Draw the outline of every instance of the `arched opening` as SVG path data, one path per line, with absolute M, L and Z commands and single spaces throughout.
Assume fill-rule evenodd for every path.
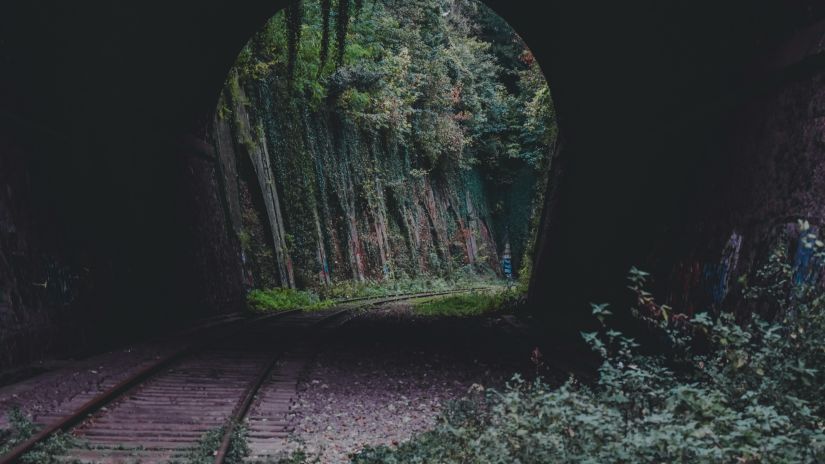
M 360 296 L 380 293 L 495 285 L 514 287 L 526 294 L 551 157 L 557 143 L 558 133 L 550 90 L 536 58 L 520 36 L 500 17 L 479 1 L 421 1 L 416 3 L 299 1 L 271 18 L 243 47 L 222 89 L 208 136 L 215 150 L 227 212 L 244 261 L 244 279 L 256 305 L 289 304 L 290 297 L 312 300 Z
M 473 416 L 473 401 L 461 403 L 434 434 L 395 450 L 375 448 L 360 462 L 376 462 L 391 454 L 401 463 L 434 450 L 432 437 L 445 438 L 435 449 L 479 452 L 467 461 L 528 461 L 540 453 L 544 460 L 625 458 L 641 462 L 701 459 L 799 461 L 821 459 L 822 325 L 807 325 L 822 300 L 796 290 L 821 281 L 822 180 L 822 156 L 823 8 L 812 0 L 778 1 L 609 2 L 488 0 L 525 37 L 548 69 L 565 137 L 547 199 L 530 293 L 536 314 L 546 315 L 541 341 L 555 341 L 559 333 L 578 338 L 582 327 L 637 305 L 667 349 L 651 344 L 652 357 L 625 359 L 627 342 L 611 329 L 586 338 L 609 359 L 599 386 L 585 390 L 573 381 L 562 390 L 513 388 L 486 416 Z M 116 346 L 203 316 L 242 309 L 245 292 L 268 274 L 252 265 L 251 232 L 233 228 L 232 214 L 242 226 L 246 217 L 218 185 L 227 174 L 205 132 L 227 73 L 250 34 L 287 1 L 179 0 L 159 9 L 150 2 L 83 2 L 82 6 L 47 0 L 38 2 L 5 2 L 0 9 L 0 294 L 0 363 L 3 367 L 54 352 L 70 358 L 105 337 Z M 441 372 L 460 373 L 447 359 L 466 324 L 445 325 L 436 330 L 399 331 L 375 324 L 349 333 L 366 356 L 322 359 L 343 378 L 361 369 L 360 385 L 386 380 L 380 373 L 410 374 L 385 389 L 399 395 L 381 408 L 393 425 L 412 421 L 433 403 L 409 401 L 408 388 L 431 374 L 437 353 Z M 342 252 L 344 267 L 326 266 L 335 246 L 314 228 L 284 214 L 282 242 L 295 266 L 290 280 L 286 257 L 272 267 L 271 282 L 321 291 L 336 279 L 360 281 L 357 253 Z M 2 406 L 29 399 L 46 418 L 67 398 L 78 398 L 137 365 L 135 351 L 123 349 L 101 365 L 92 358 L 75 365 L 69 380 L 52 369 L 50 382 L 2 396 Z M 382 254 L 377 207 L 358 182 L 350 196 L 368 205 L 353 209 L 363 254 L 363 280 L 378 280 L 416 268 L 395 263 L 391 239 Z M 708 329 L 708 319 L 689 320 L 708 308 L 724 333 L 718 358 L 694 358 L 671 329 Z M 723 319 L 723 314 L 776 314 L 783 309 L 791 325 L 774 330 Z M 397 362 L 342 370 L 402 342 L 417 371 Z M 448 235 L 446 252 L 436 250 L 417 271 L 468 253 L 467 234 Z M 372 115 L 372 86 L 358 87 L 347 93 L 349 117 Z M 222 413 L 234 407 L 219 396 L 223 378 L 210 366 L 195 366 Z M 333 384 L 316 377 L 306 385 L 325 399 L 350 391 L 350 384 Z M 448 224 L 470 219 L 466 190 L 447 206 Z M 382 137 L 348 136 L 364 148 L 360 159 L 388 150 Z M 301 340 L 303 332 L 282 327 L 279 336 L 250 337 L 249 344 Z M 533 346 L 518 346 L 518 359 L 532 370 L 546 360 Z M 277 126 L 331 124 L 300 113 L 283 117 Z M 256 371 L 256 357 L 244 354 L 229 369 Z M 188 398 L 188 413 L 216 412 L 200 398 Z M 290 149 L 300 153 L 322 138 L 301 136 Z M 412 199 L 388 194 L 381 199 L 391 209 Z M 624 279 L 630 266 L 639 264 L 652 275 L 634 271 L 629 293 Z M 478 376 L 489 378 L 490 365 L 470 358 Z M 744 289 L 761 298 L 755 305 L 735 299 Z M 758 271 L 764 254 L 777 266 L 770 273 Z M 492 338 L 478 337 L 480 349 L 496 351 Z M 0 448 L 23 434 L 1 432 Z M 455 436 L 456 424 L 484 433 Z M 277 143 L 261 123 L 268 152 Z M 248 202 L 266 210 L 266 198 L 250 196 Z M 361 428 L 364 415 L 357 412 L 348 425 Z M 385 215 L 389 239 L 393 238 L 392 215 Z M 342 435 L 318 423 L 315 432 Z M 652 279 L 654 299 L 641 287 Z M 130 436 L 165 432 L 150 427 Z M 433 165 L 416 166 L 433 177 Z M 570 459 L 569 449 L 588 450 Z M 614 303 L 590 308 L 589 301 Z M 137 453 L 114 446 L 106 451 Z M 743 395 L 742 385 L 758 386 Z M 306 196 L 291 196 L 302 206 Z

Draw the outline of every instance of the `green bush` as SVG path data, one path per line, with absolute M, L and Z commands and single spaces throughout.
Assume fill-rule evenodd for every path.
M 593 313 L 603 324 L 602 330 L 582 336 L 604 359 L 597 382 L 587 386 L 573 378 L 556 389 L 539 380 L 529 383 L 516 376 L 502 392 L 490 390 L 477 398 L 465 399 L 448 407 L 435 428 L 397 447 L 367 448 L 353 457 L 353 463 L 709 463 L 813 463 L 825 461 L 825 296 L 820 288 L 794 282 L 786 257 L 780 250 L 756 276 L 757 284 L 745 288 L 746 301 L 773 302 L 779 312 L 769 321 L 754 315 L 738 322 L 729 312 L 713 318 L 703 313 L 690 318 L 654 301 L 653 297 L 644 290 L 648 274 L 633 269 L 629 285 L 638 298 L 634 312 L 667 345 L 661 354 L 641 354 L 635 341 L 606 325 L 611 313 L 607 305 L 593 305 Z M 815 259 L 823 263 L 822 243 L 813 239 L 802 245 L 815 248 Z

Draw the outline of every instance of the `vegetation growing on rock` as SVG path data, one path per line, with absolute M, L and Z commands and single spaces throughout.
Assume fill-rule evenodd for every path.
M 539 66 L 520 38 L 494 13 L 472 0 L 439 0 L 346 2 L 340 1 L 301 1 L 271 19 L 242 50 L 221 97 L 211 134 L 225 173 L 238 172 L 226 180 L 238 194 L 232 199 L 233 225 L 246 258 L 249 285 L 259 287 L 321 288 L 342 281 L 367 282 L 445 276 L 458 272 L 500 277 L 500 259 L 507 241 L 512 245 L 514 269 L 519 270 L 531 242 L 531 226 L 556 136 L 552 99 Z

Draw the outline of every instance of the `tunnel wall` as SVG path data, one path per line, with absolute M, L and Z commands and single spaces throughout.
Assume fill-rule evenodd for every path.
M 718 311 L 722 306 L 744 312 L 755 310 L 742 302 L 742 287 L 766 261 L 773 250 L 781 246 L 797 279 L 819 280 L 817 265 L 799 246 L 802 233 L 796 221 L 808 220 L 815 231 L 822 229 L 824 188 L 822 173 L 825 166 L 823 136 L 823 28 L 821 7 L 799 1 L 775 12 L 771 23 L 742 42 L 726 38 L 707 43 L 685 30 L 683 40 L 695 43 L 695 50 L 709 62 L 719 61 L 712 75 L 699 68 L 682 68 L 694 73 L 680 91 L 666 90 L 654 114 L 634 113 L 634 129 L 615 122 L 620 131 L 607 130 L 601 135 L 612 142 L 582 139 L 575 130 L 567 131 L 551 177 L 536 257 L 537 264 L 530 296 L 534 311 L 553 329 L 566 333 L 594 326 L 588 310 L 589 302 L 611 302 L 617 312 L 627 315 L 634 299 L 624 286 L 631 265 L 652 272 L 650 287 L 658 299 L 684 312 Z M 610 159 L 608 153 L 634 154 L 633 158 Z M 677 94 L 680 102 L 663 103 Z M 651 94 L 663 91 L 654 85 L 649 88 Z M 584 211 L 599 211 L 600 215 L 587 215 Z M 675 61 L 691 59 L 673 55 Z M 635 140 L 625 138 L 633 132 Z
M 159 320 L 168 329 L 187 319 L 245 309 L 240 245 L 231 230 L 226 201 L 234 196 L 221 185 L 222 174 L 212 147 L 191 134 L 169 144 L 168 154 L 177 163 L 165 166 L 168 178 L 174 179 L 174 188 L 163 188 L 166 197 L 155 199 L 151 193 L 119 190 L 118 182 L 120 165 L 108 172 L 115 185 L 87 178 L 75 170 L 49 162 L 53 153 L 72 150 L 69 137 L 4 113 L 0 133 L 0 317 L 0 369 L 39 359 L 49 353 L 59 352 L 66 357 L 80 354 L 90 347 L 125 343 L 150 331 L 157 332 Z M 68 188 L 73 183 L 92 183 L 95 199 L 67 191 L 61 196 L 54 186 Z M 151 190 L 158 187 L 164 176 L 137 176 Z M 143 217 L 145 203 L 166 221 L 156 223 Z
M 718 147 L 708 147 L 718 153 L 707 167 L 713 174 L 706 177 L 694 198 L 693 211 L 686 211 L 687 222 L 682 234 L 675 237 L 673 251 L 659 257 L 652 255 L 652 265 L 659 267 L 661 296 L 679 310 L 689 313 L 706 310 L 717 311 L 723 306 L 739 305 L 742 288 L 748 281 L 754 282 L 756 273 L 776 250 L 781 250 L 792 267 L 795 282 L 819 283 L 822 276 L 817 262 L 800 240 L 810 232 L 821 236 L 825 217 L 825 71 L 825 22 L 817 22 L 806 26 L 778 44 L 745 70 L 753 81 L 725 126 Z M 798 221 L 807 221 L 812 228 L 805 231 Z
M 70 307 L 76 300 L 85 276 L 78 250 L 70 256 L 66 239 L 59 234 L 59 219 L 51 199 L 42 193 L 43 184 L 38 181 L 36 160 L 54 147 L 52 135 L 43 133 L 18 121 L 4 118 L 0 134 L 0 240 L 0 368 L 24 360 L 36 359 L 44 353 L 62 346 L 63 338 L 59 337 L 59 331 Z

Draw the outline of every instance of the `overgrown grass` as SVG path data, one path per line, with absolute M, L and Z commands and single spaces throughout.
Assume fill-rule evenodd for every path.
M 327 308 L 333 305 L 334 301 L 327 299 L 321 299 L 316 293 L 309 291 L 303 291 L 285 288 L 276 288 L 264 290 L 253 290 L 248 294 L 247 299 L 249 304 L 253 309 L 261 311 L 282 311 L 296 309 L 307 310 L 318 310 Z
M 432 316 L 464 317 L 482 315 L 500 309 L 513 296 L 511 292 L 501 289 L 492 289 L 490 290 L 476 291 L 445 296 L 440 296 L 423 299 L 413 303 L 415 313 L 419 315 Z

